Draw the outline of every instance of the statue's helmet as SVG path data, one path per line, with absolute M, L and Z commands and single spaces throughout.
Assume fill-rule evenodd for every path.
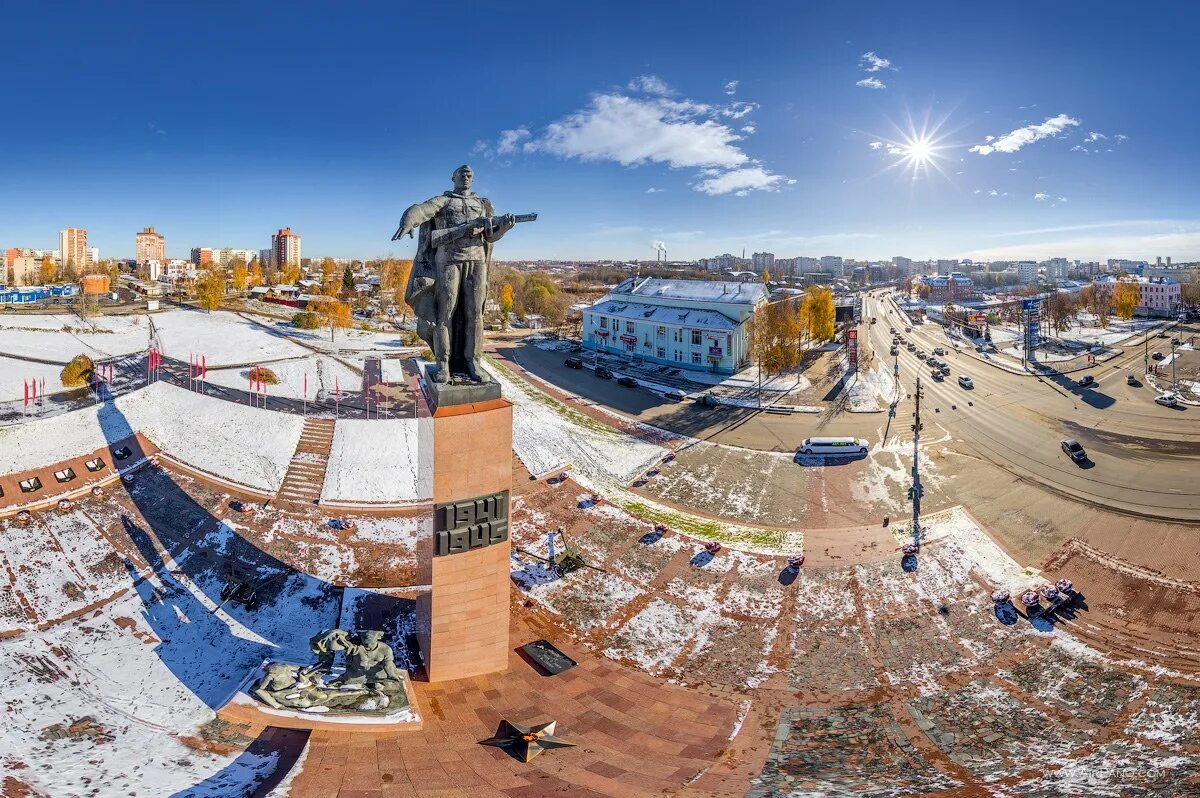
M 470 174 L 473 178 L 473 169 L 467 163 L 460 166 L 453 172 L 452 177 L 453 181 L 457 184 L 460 180 L 462 175 L 465 173 Z

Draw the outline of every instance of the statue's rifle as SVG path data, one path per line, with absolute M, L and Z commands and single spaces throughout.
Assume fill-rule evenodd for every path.
M 439 230 L 432 231 L 430 242 L 431 246 L 437 248 L 464 237 L 482 235 L 491 235 L 494 229 L 502 224 L 507 217 L 515 223 L 536 221 L 537 217 L 536 213 L 529 214 L 515 214 L 504 216 L 481 217 L 460 225 Z

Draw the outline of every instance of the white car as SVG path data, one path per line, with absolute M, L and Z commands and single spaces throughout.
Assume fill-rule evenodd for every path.
M 960 376 L 958 379 L 958 383 L 962 388 L 969 389 L 973 389 L 974 385 L 972 379 L 968 376 Z
M 1168 391 L 1156 396 L 1154 401 L 1159 404 L 1168 407 L 1175 407 L 1178 403 L 1178 399 L 1176 394 Z

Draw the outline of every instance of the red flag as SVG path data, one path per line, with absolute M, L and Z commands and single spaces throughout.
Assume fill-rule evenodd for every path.
M 36 400 L 37 394 L 37 380 L 36 378 L 32 380 L 32 385 L 31 398 Z
M 307 374 L 305 371 L 303 379 L 303 395 L 306 400 L 307 394 Z
M 340 385 L 337 377 L 335 375 L 335 394 L 340 400 Z
M 201 355 L 202 378 L 207 379 L 206 355 Z
M 43 377 L 41 380 L 41 392 L 44 397 L 45 394 L 45 380 Z
M 24 381 L 24 406 L 28 407 L 29 401 L 29 385 L 27 381 Z

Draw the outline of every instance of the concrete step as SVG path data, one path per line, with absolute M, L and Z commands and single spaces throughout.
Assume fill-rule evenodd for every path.
M 289 466 L 277 495 L 279 501 L 290 504 L 313 504 L 319 501 L 325 478 L 336 422 L 328 419 L 305 419 L 304 427 Z

